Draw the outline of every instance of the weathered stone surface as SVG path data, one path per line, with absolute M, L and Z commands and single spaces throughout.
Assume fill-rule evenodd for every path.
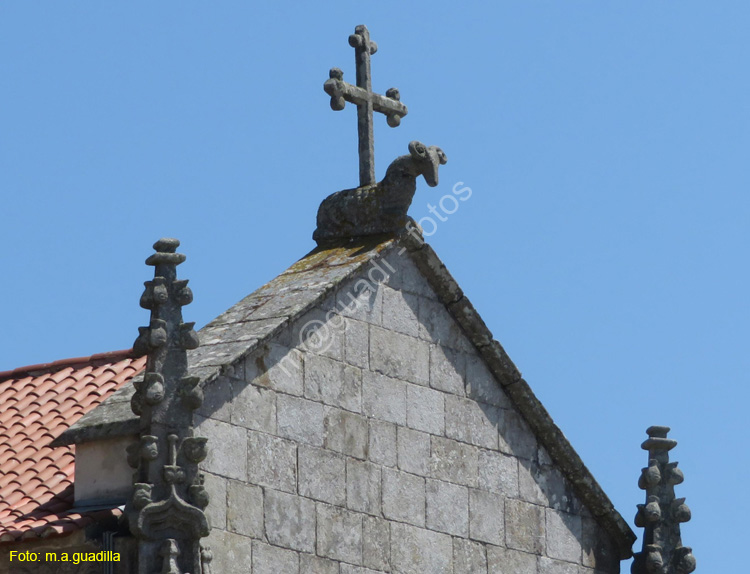
M 216 572 L 235 572 L 238 574 L 252 574 L 252 539 L 223 530 L 216 529 L 212 529 L 206 543 L 212 548 L 213 560 L 211 566 Z
M 382 321 L 383 297 L 383 282 L 390 270 L 379 262 L 374 260 L 364 270 L 360 276 L 344 283 L 337 293 L 337 303 L 342 316 L 374 325 L 381 325 Z
M 520 497 L 524 500 L 566 512 L 578 514 L 581 510 L 581 505 L 579 500 L 573 492 L 569 484 L 560 471 L 553 466 L 541 466 L 534 462 L 519 458 L 519 483 Z
M 272 434 L 276 432 L 276 392 L 249 384 L 243 384 L 238 390 L 237 396 L 232 403 L 227 403 L 231 408 L 231 423 L 248 429 L 261 431 Z
M 381 468 L 377 465 L 371 463 L 348 459 L 346 463 L 346 504 L 349 509 L 369 514 L 379 515 L 381 504 Z
M 255 431 L 247 431 L 247 472 L 248 480 L 252 483 L 292 493 L 296 493 L 297 485 L 297 445 L 293 442 Z
M 520 498 L 528 502 L 546 506 L 548 502 L 540 482 L 546 481 L 546 477 L 543 470 L 531 461 L 523 460 L 519 461 L 519 492 Z
M 521 373 L 512 361 L 502 346 L 498 341 L 493 340 L 490 344 L 480 350 L 482 356 L 486 361 L 488 366 L 503 387 L 508 387 L 521 380 Z
M 372 258 L 378 258 L 382 256 L 382 252 L 390 247 L 391 241 L 373 241 L 335 246 L 325 249 L 316 249 L 287 269 L 278 279 L 283 279 L 286 286 L 290 281 L 296 283 L 303 274 L 322 278 L 326 286 L 336 286 L 351 275 L 352 271 L 357 271 Z M 294 290 L 307 290 L 311 287 L 307 284 L 298 286 Z
M 322 449 L 300 445 L 298 454 L 299 466 L 299 495 L 341 506 L 345 505 L 346 499 L 345 461 L 344 456 Z
M 594 569 L 598 572 L 617 572 L 620 563 L 618 554 L 618 550 L 611 540 L 608 535 L 594 519 L 590 517 L 582 517 L 582 563 L 586 566 Z
M 426 528 L 466 538 L 469 534 L 469 496 L 467 487 L 456 485 L 438 480 L 426 479 Z
M 543 554 L 545 547 L 545 519 L 544 508 L 518 500 L 506 499 L 505 504 L 505 520 L 506 542 L 507 547 L 514 549 L 536 554 Z
M 230 364 L 241 358 L 248 346 L 248 342 L 241 342 L 232 341 L 214 345 L 203 345 L 188 352 L 188 360 L 191 367 L 203 367 Z
M 360 459 L 365 459 L 367 455 L 368 443 L 368 428 L 367 419 L 363 416 L 339 409 L 326 406 L 324 424 L 324 444 L 325 448 Z
M 430 435 L 403 427 L 399 427 L 397 432 L 398 438 L 398 465 L 401 470 L 422 476 L 430 476 Z
M 473 539 L 497 545 L 503 545 L 505 539 L 504 500 L 502 495 L 474 489 L 469 489 L 469 536 Z
M 362 561 L 362 515 L 340 508 L 323 504 L 318 504 L 317 511 L 318 516 L 317 523 L 317 554 L 336 560 L 340 560 L 360 565 Z
M 322 446 L 324 437 L 324 412 L 322 404 L 305 399 L 279 394 L 277 398 L 277 431 L 279 436 L 299 442 L 316 446 Z
M 196 425 L 197 435 L 207 437 L 211 445 L 206 458 L 202 464 L 205 468 L 216 474 L 231 478 L 243 480 L 247 480 L 247 438 L 245 429 L 211 419 L 204 419 Z
M 399 250 L 395 250 L 386 256 L 385 259 L 392 268 L 396 269 L 390 276 L 388 282 L 388 286 L 396 290 L 414 294 L 431 299 L 437 300 L 438 296 L 430 286 L 416 266 L 407 252 L 399 253 Z
M 203 384 L 204 390 L 212 384 L 224 378 L 231 380 L 233 382 L 245 381 L 244 361 L 244 357 L 232 363 L 228 364 L 224 364 L 219 367 L 221 375 Z
M 390 527 L 389 522 L 381 518 L 366 515 L 363 519 L 363 565 L 374 570 L 389 572 L 391 560 Z
M 453 538 L 453 574 L 487 574 L 487 562 L 485 545 L 465 539 L 457 538 Z
M 228 482 L 226 509 L 228 529 L 233 532 L 255 538 L 263 538 L 263 492 L 260 487 L 233 480 Z
M 497 408 L 468 399 L 448 395 L 445 400 L 445 434 L 450 438 L 491 449 L 498 449 L 497 412 Z
M 310 305 L 315 303 L 320 297 L 325 290 L 325 286 L 317 289 L 291 290 L 281 290 L 275 291 L 273 295 L 264 301 L 256 308 L 252 309 L 250 316 L 245 316 L 244 319 L 263 320 L 261 319 L 283 318 L 297 315 Z M 281 279 L 278 276 L 275 281 Z
M 555 560 L 545 557 L 540 557 L 538 566 L 539 570 L 539 574 L 579 574 L 579 566 L 572 563 Z
M 538 462 L 541 465 L 552 466 L 554 463 L 551 457 L 548 452 L 544 447 L 540 445 L 537 452 Z
M 304 393 L 307 398 L 355 412 L 361 412 L 361 385 L 362 373 L 361 369 L 319 355 L 307 354 L 305 358 Z
M 285 574 L 299 574 L 299 558 L 297 553 L 293 551 L 265 544 L 256 540 L 257 541 L 253 541 L 252 562 L 252 574 L 278 574 L 282 572 Z M 226 572 L 235 572 L 231 566 Z
M 370 367 L 391 377 L 423 385 L 429 384 L 429 346 L 425 341 L 376 327 L 372 326 L 370 330 L 371 343 L 370 348 Z
M 233 322 L 223 323 L 213 321 L 200 330 L 200 340 L 202 345 L 213 345 L 221 343 L 224 341 L 246 341 L 251 343 L 265 338 L 275 333 L 278 328 L 279 324 L 277 320 L 262 319 L 237 323 Z
M 356 566 L 349 564 L 341 563 L 341 574 L 382 574 L 378 571 L 373 570 L 360 566 Z
M 498 424 L 500 431 L 499 438 L 500 436 L 499 446 L 500 450 L 508 454 L 529 460 L 535 460 L 538 449 L 538 445 L 535 437 L 526 423 L 515 410 L 497 409 L 499 419 Z
M 447 303 L 456 301 L 462 297 L 463 293 L 460 287 L 430 245 L 423 242 L 415 241 L 404 241 L 404 243 L 410 243 L 408 246 L 413 253 L 412 258 L 421 276 L 429 279 L 430 286 L 439 294 L 439 299 Z M 413 236 L 408 236 L 406 240 L 413 240 Z M 416 243 L 416 251 L 414 243 Z
M 425 526 L 425 479 L 403 472 L 384 468 L 382 472 L 382 505 L 383 515 L 387 518 L 420 526 Z
M 300 554 L 300 574 L 340 574 L 339 569 L 339 563 L 328 559 L 308 554 Z
M 374 419 L 368 420 L 368 440 L 369 448 L 368 455 L 370 460 L 374 463 L 394 468 L 397 464 L 397 428 L 395 424 Z
M 472 353 L 466 357 L 466 392 L 468 396 L 480 402 L 505 408 L 512 408 L 510 401 L 500 384 L 489 370 L 482 357 Z
M 468 341 L 461 328 L 442 303 L 428 299 L 422 298 L 419 306 L 420 338 L 442 346 L 465 352 L 473 352 L 473 347 Z
M 249 355 L 245 360 L 245 377 L 248 382 L 258 386 L 272 389 L 295 395 L 303 395 L 303 376 L 302 355 L 299 351 L 282 346 L 275 343 L 270 342 L 265 344 Z
M 488 570 L 488 574 L 538 574 L 538 555 L 494 546 L 487 546 Z
M 481 317 L 468 298 L 462 297 L 458 301 L 448 304 L 448 309 L 453 317 L 466 334 L 469 340 L 477 347 L 484 347 L 490 345 L 493 340 L 492 335 Z
M 233 398 L 233 385 L 240 381 L 234 381 L 228 377 L 220 376 L 203 386 L 204 394 L 204 400 L 201 406 L 195 411 L 197 415 L 208 418 L 225 422 L 230 422 L 231 411 Z
M 341 313 L 334 297 L 330 295 L 316 307 L 311 309 L 293 324 L 291 336 L 293 344 L 298 345 L 304 350 L 340 361 L 344 361 L 345 333 L 345 319 L 346 315 Z M 316 333 L 320 338 L 319 342 L 307 340 L 311 333 Z
M 582 559 L 581 544 L 582 525 L 580 516 L 561 512 L 547 508 L 546 513 L 546 555 L 552 558 L 580 564 Z
M 418 308 L 419 297 L 412 294 L 395 290 L 389 287 L 383 286 L 383 313 L 382 324 L 383 328 L 407 335 L 413 337 L 418 337 L 419 333 Z
M 570 481 L 577 495 L 590 511 L 601 518 L 600 523 L 617 543 L 620 559 L 626 559 L 632 555 L 632 544 L 636 537 L 620 514 L 615 511 L 610 500 L 600 488 L 573 448 L 534 394 L 525 380 L 520 378 L 504 388 L 525 419 L 535 430 L 536 436 L 550 457 Z
M 363 380 L 363 411 L 367 416 L 401 425 L 406 425 L 406 382 L 376 373 L 365 372 Z
M 519 479 L 518 460 L 514 457 L 490 450 L 480 450 L 478 462 L 478 484 L 480 489 L 504 495 L 508 497 L 515 498 L 519 497 Z
M 432 434 L 441 435 L 445 434 L 445 412 L 444 393 L 431 389 L 409 384 L 407 387 L 407 425 L 412 428 Z
M 226 529 L 227 517 L 227 480 L 223 477 L 209 473 L 204 473 L 204 485 L 209 497 L 210 503 L 205 510 L 209 525 L 212 528 Z
M 260 295 L 259 292 L 265 289 L 262 287 L 244 298 L 238 303 L 228 309 L 207 324 L 201 331 L 205 330 L 212 331 L 217 327 L 223 325 L 227 326 L 236 324 L 243 321 L 252 311 L 258 308 L 272 297 L 270 294 Z M 265 287 L 270 286 L 269 282 Z
M 346 319 L 345 344 L 345 360 L 348 364 L 365 369 L 369 369 L 369 325 L 364 322 L 351 319 Z
M 443 346 L 437 345 L 430 345 L 430 366 L 429 383 L 432 388 L 460 396 L 465 396 L 465 371 L 466 356 L 465 354 Z
M 453 568 L 453 548 L 451 536 L 400 523 L 392 523 L 391 528 L 392 565 L 395 572 L 402 574 L 452 574 Z
M 430 464 L 431 476 L 437 479 L 473 487 L 477 487 L 478 479 L 478 457 L 479 449 L 474 446 L 458 442 L 451 439 L 432 436 L 431 441 L 432 454 Z
M 315 522 L 316 518 L 315 503 L 309 499 L 267 488 L 265 492 L 264 510 L 265 518 L 265 529 L 268 542 L 272 544 L 306 552 L 315 552 Z M 244 511 L 240 506 L 236 512 Z

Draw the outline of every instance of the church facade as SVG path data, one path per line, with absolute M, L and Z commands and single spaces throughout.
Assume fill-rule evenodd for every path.
M 205 399 L 194 415 L 195 436 L 208 437 L 207 457 L 199 464 L 209 501 L 204 511 L 210 529 L 202 540 L 205 572 L 310 574 L 435 573 L 619 573 L 620 560 L 629 557 L 634 536 L 433 251 L 414 234 L 405 235 L 317 249 L 200 330 L 201 346 L 186 352 L 189 375 L 200 377 Z M 113 572 L 138 572 L 138 541 L 122 516 L 122 506 L 132 495 L 133 469 L 127 466 L 127 446 L 140 441 L 140 420 L 133 412 L 133 372 L 119 389 L 59 436 L 54 444 L 76 443 L 74 508 L 109 507 L 112 512 L 67 536 L 5 545 L 10 549 L 61 552 L 119 552 L 119 560 L 108 563 Z M 61 563 L 27 564 L 5 561 L 5 572 L 58 572 Z M 102 563 L 85 563 L 70 572 L 100 572 Z

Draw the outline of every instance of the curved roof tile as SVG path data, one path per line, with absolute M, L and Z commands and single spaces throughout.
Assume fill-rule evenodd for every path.
M 143 369 L 145 358 L 133 358 L 131 350 L 126 350 L 26 367 L 0 373 L 0 496 L 0 543 L 68 534 L 106 515 L 119 514 L 117 509 L 85 513 L 73 512 L 74 455 L 73 446 L 51 446 L 53 440 Z

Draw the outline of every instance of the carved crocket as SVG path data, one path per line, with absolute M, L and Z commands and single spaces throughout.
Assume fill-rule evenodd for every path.
M 416 190 L 416 180 L 419 175 L 423 175 L 428 185 L 434 188 L 438 183 L 438 167 L 447 162 L 447 157 L 439 147 L 427 146 L 417 141 L 412 141 L 408 146 L 409 154 L 398 157 L 390 164 L 382 181 L 376 184 L 337 192 L 326 198 L 320 205 L 317 216 L 317 228 L 313 234 L 313 239 L 319 243 L 332 240 L 395 232 L 404 228 L 407 220 L 407 212 Z

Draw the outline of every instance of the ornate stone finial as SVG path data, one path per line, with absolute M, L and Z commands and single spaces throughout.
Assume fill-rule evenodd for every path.
M 652 426 L 647 429 L 648 438 L 641 447 L 649 452 L 648 466 L 643 468 L 638 483 L 639 488 L 646 491 L 646 504 L 640 504 L 635 519 L 635 526 L 644 528 L 642 552 L 635 554 L 631 570 L 632 574 L 689 574 L 695 570 L 696 564 L 691 548 L 682 546 L 679 523 L 690 521 L 691 513 L 683 498 L 675 499 L 674 486 L 683 482 L 683 473 L 677 467 L 677 462 L 669 462 L 669 451 L 677 445 L 677 441 L 667 438 L 669 427 L 661 426 Z
M 134 492 L 126 510 L 131 531 L 138 541 L 138 574 L 200 574 L 206 550 L 201 552 L 200 539 L 208 535 L 208 525 L 204 512 L 208 499 L 197 464 L 205 458 L 207 439 L 193 436 L 193 412 L 203 401 L 197 378 L 187 376 L 187 350 L 195 348 L 200 344 L 192 323 L 183 323 L 181 307 L 192 302 L 192 293 L 185 280 L 177 280 L 177 266 L 185 260 L 185 256 L 175 252 L 180 242 L 175 239 L 161 239 L 154 244 L 155 252 L 145 262 L 155 267 L 154 280 L 146 282 L 140 305 L 151 311 L 150 326 L 139 328 L 139 335 L 134 344 L 134 353 L 148 356 L 144 377 L 133 380 L 136 390 L 131 402 L 134 413 L 140 417 L 140 439 L 129 450 L 128 462 L 134 469 Z
M 396 127 L 407 113 L 407 107 L 400 102 L 400 94 L 396 88 L 389 89 L 384 96 L 372 92 L 372 84 L 370 66 L 370 56 L 377 51 L 377 44 L 370 40 L 369 32 L 365 25 L 360 25 L 355 28 L 355 33 L 349 36 L 349 44 L 355 48 L 356 74 L 356 86 L 343 81 L 343 72 L 337 68 L 332 68 L 329 73 L 329 78 L 324 84 L 324 90 L 331 98 L 331 108 L 336 111 L 343 110 L 347 101 L 356 105 L 358 121 L 360 186 L 375 184 L 373 118 L 373 110 L 385 114 L 389 126 Z
M 404 229 L 407 219 L 407 212 L 416 190 L 416 179 L 420 174 L 432 188 L 438 184 L 438 167 L 447 162 L 447 157 L 440 147 L 428 146 L 414 140 L 408 146 L 409 154 L 397 158 L 390 165 L 383 180 L 376 185 L 340 191 L 331 195 L 321 203 L 317 216 L 317 227 L 312 238 L 319 243 L 341 239 L 397 232 Z

